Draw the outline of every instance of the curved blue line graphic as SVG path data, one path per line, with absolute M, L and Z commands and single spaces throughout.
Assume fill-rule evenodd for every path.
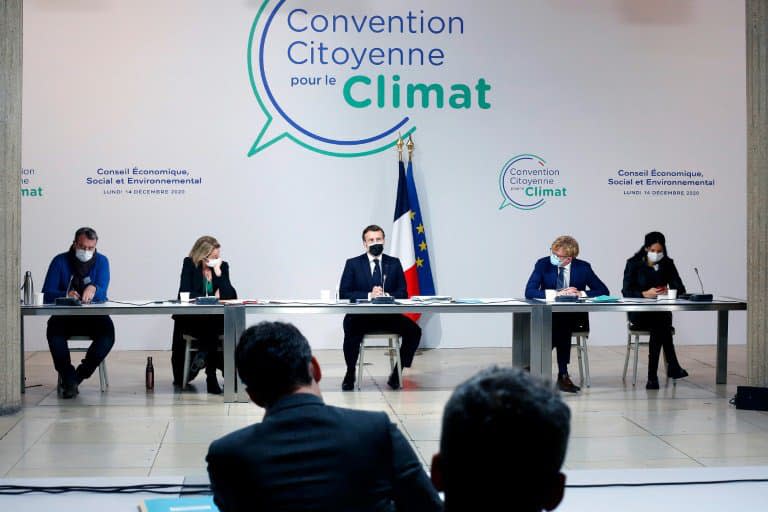
M 264 66 L 264 53 L 266 36 L 273 20 L 277 12 L 285 2 L 285 0 L 280 0 L 270 15 L 265 25 L 265 27 L 260 39 L 259 58 L 259 68 L 262 81 L 266 92 L 271 102 L 283 118 L 298 131 L 312 138 L 325 143 L 340 145 L 353 145 L 364 144 L 384 138 L 396 132 L 409 121 L 409 117 L 405 117 L 397 124 L 391 128 L 377 135 L 365 139 L 355 140 L 339 140 L 326 138 L 309 131 L 301 126 L 288 116 L 286 112 L 279 105 L 273 95 L 266 77 Z

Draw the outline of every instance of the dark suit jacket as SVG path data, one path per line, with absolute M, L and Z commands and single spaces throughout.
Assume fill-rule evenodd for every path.
M 342 275 L 339 290 L 339 299 L 367 299 L 373 287 L 371 268 L 368 256 L 364 254 L 347 260 Z M 402 267 L 398 258 L 382 254 L 381 259 L 382 274 L 386 277 L 384 285 L 385 292 L 396 298 L 407 298 L 407 287 Z
M 205 289 L 203 279 L 202 268 L 195 266 L 190 257 L 184 257 L 180 279 L 179 292 L 190 292 L 190 298 L 195 298 L 201 296 L 205 296 Z M 218 290 L 220 295 L 219 299 L 234 299 L 238 297 L 236 291 L 230 282 L 228 262 L 223 262 L 221 266 L 221 276 L 217 276 L 212 271 L 212 276 L 213 294 Z
M 574 258 L 571 263 L 570 272 L 570 286 L 586 292 L 587 296 L 592 297 L 609 294 L 608 288 L 596 275 L 588 262 Z M 545 257 L 538 260 L 526 285 L 525 298 L 545 298 L 544 289 L 556 289 L 558 269 L 550 263 L 549 257 Z
M 347 409 L 326 405 L 320 398 L 310 394 L 294 394 L 283 398 L 267 410 L 263 421 L 226 435 L 210 444 L 206 460 L 215 502 L 222 512 L 241 511 L 364 511 L 409 510 L 425 512 L 442 510 L 442 504 L 413 449 L 385 413 Z
M 174 325 L 172 336 L 172 352 L 171 359 L 174 384 L 182 385 L 184 360 L 186 343 L 183 338 L 183 334 L 199 334 L 191 327 L 190 322 L 195 322 L 195 318 L 203 315 L 173 315 Z M 205 295 L 202 269 L 194 265 L 190 257 L 184 257 L 180 279 L 179 292 L 190 292 L 190 298 L 196 298 Z M 213 294 L 218 289 L 221 299 L 236 299 L 238 294 L 230 282 L 228 262 L 223 262 L 221 266 L 221 276 L 212 275 Z M 223 331 L 223 316 L 213 316 L 210 320 L 210 329 L 219 328 Z
M 642 297 L 642 292 L 653 287 L 669 285 L 670 288 L 678 290 L 678 294 L 682 294 L 686 292 L 685 287 L 680 277 L 673 260 L 665 256 L 658 264 L 658 271 L 647 265 L 645 254 L 638 254 L 627 260 L 624 272 L 622 295 L 625 297 Z

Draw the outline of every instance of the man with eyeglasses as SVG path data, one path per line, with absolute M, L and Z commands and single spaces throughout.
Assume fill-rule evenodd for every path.
M 597 276 L 588 262 L 578 259 L 580 245 L 572 236 L 560 236 L 552 243 L 550 255 L 538 260 L 525 288 L 526 299 L 545 299 L 545 290 L 556 290 L 557 296 L 587 296 L 592 297 L 609 294 L 608 288 Z M 568 375 L 567 366 L 570 360 L 572 332 L 589 331 L 588 313 L 552 313 L 552 345 L 556 349 L 558 370 L 557 384 L 561 391 L 575 393 L 581 388 L 575 385 Z
M 85 379 L 91 376 L 112 348 L 115 339 L 114 326 L 110 317 L 106 315 L 82 316 L 78 315 L 70 316 L 52 315 L 47 323 L 47 338 L 55 369 L 60 376 L 59 392 L 64 399 L 74 398 L 78 393 L 78 385 Z M 44 299 L 45 303 L 53 303 L 58 297 L 68 297 L 79 300 L 83 304 L 106 301 L 110 275 L 108 258 L 96 250 L 98 238 L 96 231 L 89 227 L 82 227 L 75 232 L 74 240 L 68 251 L 55 256 L 49 266 L 43 286 Z M 72 364 L 67 340 L 74 336 L 85 336 L 93 340 L 83 359 L 76 369 Z

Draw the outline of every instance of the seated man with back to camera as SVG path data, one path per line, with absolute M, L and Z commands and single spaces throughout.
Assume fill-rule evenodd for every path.
M 439 451 L 432 459 L 431 475 L 437 489 L 444 493 L 446 512 L 481 511 L 505 509 L 526 512 L 556 509 L 563 498 L 566 478 L 561 469 L 565 458 L 570 428 L 570 410 L 549 384 L 519 369 L 493 367 L 480 372 L 456 388 L 444 409 Z
M 526 299 L 545 299 L 545 290 L 556 290 L 556 295 L 577 297 L 581 295 L 592 297 L 609 294 L 608 288 L 597 276 L 588 262 L 576 258 L 579 254 L 579 244 L 572 236 L 560 236 L 552 243 L 550 255 L 537 261 L 525 289 Z M 552 345 L 556 349 L 558 372 L 557 385 L 561 391 L 575 393 L 581 388 L 573 383 L 568 374 L 567 366 L 570 361 L 572 332 L 589 331 L 589 319 L 587 313 L 552 313 Z
M 320 391 L 321 369 L 305 337 L 293 324 L 265 321 L 249 328 L 243 333 L 236 349 L 236 368 L 252 401 L 266 410 L 263 420 L 218 439 L 211 444 L 206 459 L 215 502 L 222 512 L 263 510 L 298 511 L 310 510 L 362 512 L 388 510 L 430 512 L 442 510 L 442 503 L 411 445 L 384 412 L 355 410 L 325 405 Z
M 64 399 L 74 398 L 79 392 L 78 386 L 81 382 L 92 375 L 114 345 L 115 335 L 113 322 L 108 315 L 74 315 L 51 315 L 47 325 L 47 338 L 55 369 L 58 373 L 61 381 L 59 392 Z M 110 279 L 109 263 L 107 257 L 96 251 L 98 237 L 96 231 L 89 227 L 82 227 L 75 232 L 74 239 L 68 251 L 55 256 L 49 266 L 43 286 L 44 299 L 45 303 L 53 303 L 57 297 L 69 297 L 80 300 L 84 304 L 107 301 L 107 290 Z M 83 359 L 76 369 L 71 362 L 68 340 L 73 336 L 88 336 L 92 341 Z
M 339 289 L 339 298 L 353 300 L 370 299 L 386 295 L 401 299 L 408 297 L 405 278 L 401 264 L 398 258 L 383 254 L 385 235 L 383 229 L 376 225 L 370 225 L 363 229 L 362 237 L 365 253 L 347 260 L 342 274 Z M 402 337 L 400 360 L 404 369 L 410 367 L 421 338 L 421 328 L 411 319 L 401 314 L 346 314 L 343 321 L 344 335 L 343 349 L 346 365 L 346 373 L 342 383 L 342 390 L 349 391 L 354 388 L 356 366 L 362 341 L 365 334 L 376 332 L 395 333 Z M 394 367 L 387 381 L 387 385 L 393 389 L 399 389 L 401 385 L 398 374 L 398 368 Z

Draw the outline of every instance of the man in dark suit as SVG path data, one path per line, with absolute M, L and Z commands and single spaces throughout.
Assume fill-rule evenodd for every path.
M 390 295 L 396 298 L 407 298 L 406 282 L 401 264 L 398 258 L 383 254 L 385 235 L 383 229 L 376 225 L 369 225 L 363 231 L 362 237 L 365 253 L 346 261 L 339 288 L 340 299 L 366 300 L 385 295 Z M 347 371 L 342 383 L 342 390 L 349 391 L 354 388 L 355 378 L 355 370 L 362 340 L 365 334 L 373 332 L 397 333 L 402 337 L 400 357 L 403 368 L 410 367 L 421 337 L 421 329 L 414 321 L 400 314 L 346 314 L 343 325 L 345 334 L 343 347 Z M 389 377 L 387 383 L 390 388 L 397 389 L 401 386 L 398 376 L 398 369 L 394 368 Z
M 585 296 L 592 297 L 609 294 L 609 290 L 594 272 L 588 262 L 576 259 L 579 253 L 579 243 L 571 236 L 560 236 L 552 243 L 550 256 L 538 259 L 526 286 L 525 293 L 526 299 L 545 298 L 545 290 L 556 290 L 556 295 Z M 568 374 L 567 368 L 570 358 L 572 332 L 589 330 L 588 313 L 552 313 L 552 344 L 557 353 L 558 375 L 558 386 L 562 391 L 576 393 L 581 389 L 573 383 Z
M 518 369 L 493 367 L 479 373 L 457 387 L 445 407 L 443 418 L 439 452 L 432 458 L 431 477 L 437 489 L 444 492 L 446 512 L 481 511 L 505 509 L 526 512 L 554 510 L 563 498 L 566 478 L 561 469 L 565 457 L 570 428 L 570 410 L 550 385 Z
M 427 512 L 442 510 L 442 503 L 411 446 L 384 412 L 354 410 L 324 405 L 318 383 L 321 379 L 320 367 L 306 340 L 294 325 L 278 322 L 262 322 L 243 332 L 236 350 L 237 370 L 252 401 L 266 410 L 263 421 L 234 432 L 211 443 L 207 456 L 208 470 L 215 503 L 222 512 L 268 510 L 292 511 L 315 510 L 352 511 L 409 510 Z

